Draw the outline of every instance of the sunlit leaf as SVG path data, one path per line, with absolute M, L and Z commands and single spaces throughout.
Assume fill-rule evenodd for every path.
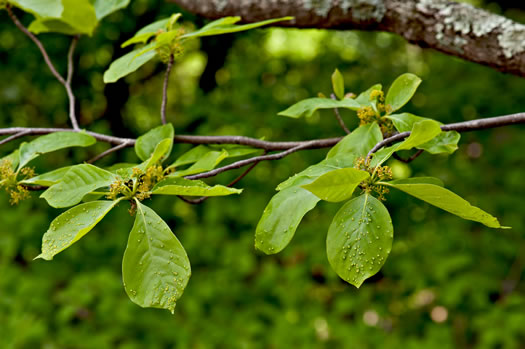
M 28 29 L 36 34 L 48 32 L 60 33 L 69 35 L 82 34 L 86 34 L 91 35 L 98 24 L 98 21 L 95 9 L 89 0 L 61 0 L 64 8 L 60 16 L 56 17 L 37 17 L 30 25 Z
M 332 75 L 331 77 L 333 90 L 337 98 L 342 99 L 344 98 L 344 80 L 342 75 L 338 69 L 336 69 Z
M 131 0 L 94 0 L 94 5 L 96 16 L 99 21 L 105 17 L 115 12 L 128 6 Z

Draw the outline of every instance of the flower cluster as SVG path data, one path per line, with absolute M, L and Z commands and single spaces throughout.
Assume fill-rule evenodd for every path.
M 377 194 L 377 198 L 382 201 L 386 201 L 385 194 L 389 193 L 389 189 L 383 185 L 377 184 L 378 181 L 391 180 L 393 176 L 391 168 L 387 166 L 370 167 L 370 158 L 358 157 L 355 162 L 354 168 L 365 171 L 369 172 L 371 174 L 370 178 L 360 183 L 359 187 L 365 192 L 370 194 L 373 192 Z
M 35 176 L 34 169 L 26 167 L 21 169 L 18 173 L 14 171 L 12 162 L 8 159 L 5 159 L 0 162 L 0 187 L 3 187 L 10 196 L 10 204 L 15 205 L 26 199 L 30 198 L 30 194 L 26 187 L 19 183 L 18 179 L 23 180 L 31 178 Z
M 391 120 L 385 117 L 386 115 L 390 114 L 391 110 L 390 106 L 385 104 L 384 92 L 379 90 L 373 90 L 370 94 L 370 101 L 374 103 L 370 106 L 363 107 L 357 110 L 357 115 L 360 120 L 360 125 L 364 125 L 369 124 L 373 122 L 377 122 L 380 127 L 383 134 L 387 134 L 391 133 L 394 129 L 393 124 Z

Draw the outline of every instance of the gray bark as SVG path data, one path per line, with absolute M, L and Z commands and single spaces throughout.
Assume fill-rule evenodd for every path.
M 513 21 L 509 19 L 474 7 L 468 4 L 454 2 L 446 0 L 171 0 L 189 11 L 211 19 L 227 16 L 241 16 L 243 21 L 249 23 L 282 16 L 295 16 L 295 21 L 278 23 L 278 25 L 302 28 L 351 29 L 385 31 L 400 35 L 410 42 L 423 47 L 427 47 L 474 62 L 495 68 L 500 71 L 525 77 L 525 25 Z

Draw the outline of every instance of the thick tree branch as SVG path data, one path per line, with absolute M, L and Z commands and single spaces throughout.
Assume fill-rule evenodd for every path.
M 398 34 L 410 42 L 423 47 L 427 47 L 474 62 L 489 66 L 501 71 L 525 77 L 525 26 L 506 18 L 474 7 L 468 4 L 444 0 L 283 0 L 272 0 L 171 0 L 192 12 L 208 18 L 217 18 L 227 16 L 241 16 L 245 22 L 254 22 L 282 16 L 295 16 L 295 21 L 278 23 L 278 25 L 308 28 L 379 30 Z

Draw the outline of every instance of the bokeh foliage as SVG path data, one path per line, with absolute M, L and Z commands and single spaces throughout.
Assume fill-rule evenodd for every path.
M 497 216 L 514 229 L 497 231 L 460 219 L 394 191 L 385 202 L 395 223 L 393 250 L 381 272 L 358 289 L 341 281 L 330 268 L 325 253 L 326 232 L 338 205 L 324 203 L 307 215 L 289 246 L 280 255 L 264 256 L 253 249 L 255 226 L 276 185 L 294 173 L 323 158 L 327 150 L 303 151 L 278 162 L 262 163 L 237 186 L 246 188 L 241 196 L 211 199 L 196 207 L 171 198 L 158 198 L 150 205 L 165 219 L 186 249 L 192 264 L 192 278 L 173 315 L 153 309 L 141 309 L 129 301 L 121 284 L 121 261 L 132 220 L 124 204 L 109 215 L 82 241 L 56 257 L 53 263 L 32 260 L 39 252 L 41 237 L 50 221 L 61 212 L 35 198 L 11 208 L 6 195 L 0 196 L 2 211 L 0 233 L 0 347 L 13 348 L 376 348 L 446 348 L 450 347 L 521 348 L 525 340 L 525 288 L 522 280 L 525 268 L 523 154 L 525 142 L 520 126 L 463 134 L 459 150 L 450 157 L 423 155 L 409 166 L 392 161 L 395 176 L 432 175 L 445 180 L 448 187 Z M 524 111 L 525 80 L 410 45 L 390 34 L 308 30 L 272 29 L 196 41 L 173 71 L 169 93 L 168 118 L 179 134 L 237 134 L 276 140 L 301 140 L 342 135 L 336 120 L 329 111 L 321 111 L 305 121 L 275 115 L 300 99 L 331 92 L 330 76 L 336 66 L 344 75 L 346 88 L 359 92 L 380 81 L 388 86 L 396 76 L 408 71 L 423 77 L 423 83 L 406 111 L 446 123 Z M 160 91 L 163 75 L 159 64 L 149 64 L 120 83 L 104 86 L 101 76 L 111 61 L 126 52 L 118 47 L 137 30 L 152 21 L 180 10 L 173 4 L 152 0 L 133 0 L 129 8 L 108 17 L 91 37 L 79 41 L 74 87 L 79 98 L 81 127 L 122 136 L 136 136 L 159 124 Z M 67 126 L 67 100 L 61 85 L 52 79 L 35 46 L 0 12 L 0 126 Z M 37 159 L 34 164 L 38 173 L 88 159 L 107 146 L 100 144 L 92 148 L 63 151 Z M 59 35 L 43 34 L 41 39 L 62 70 L 69 42 Z M 132 148 L 100 162 L 135 161 Z M 341 112 L 353 129 L 358 123 L 352 112 Z M 235 174 L 226 173 L 208 182 L 227 183 Z M 205 22 L 185 12 L 184 19 L 200 26 Z M 507 14 L 523 22 L 525 13 L 515 10 Z M 179 156 L 190 147 L 177 144 L 172 151 Z M 8 144 L 1 149 L 5 155 L 18 144 Z M 501 11 L 501 7 L 489 3 L 491 10 Z

